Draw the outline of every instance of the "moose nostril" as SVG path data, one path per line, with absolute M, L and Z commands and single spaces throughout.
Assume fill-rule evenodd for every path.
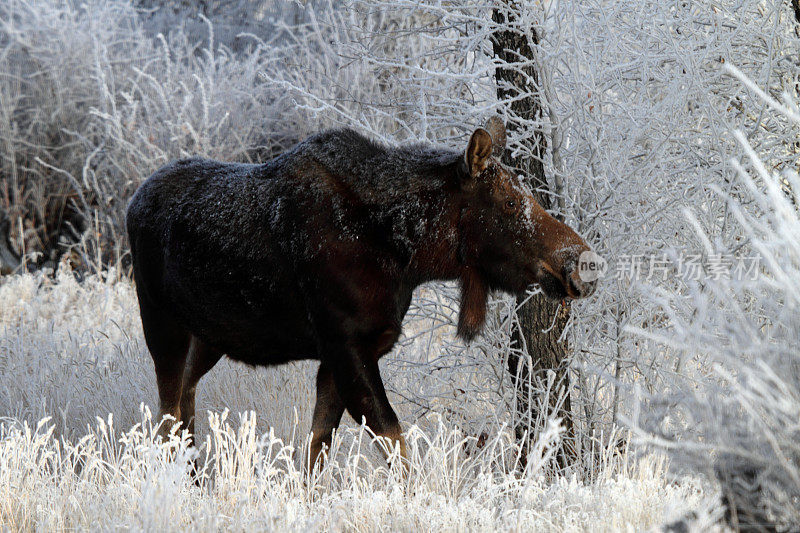
M 583 295 L 582 284 L 580 281 L 576 282 L 574 275 L 568 277 L 569 288 L 569 292 L 576 297 L 580 297 Z
M 581 277 L 579 272 L 576 268 L 571 274 L 567 276 L 569 293 L 575 298 L 581 298 L 586 297 L 592 294 L 596 286 L 596 280 L 588 280 L 584 281 Z

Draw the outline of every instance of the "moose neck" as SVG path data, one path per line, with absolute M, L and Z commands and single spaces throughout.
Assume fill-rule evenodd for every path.
M 413 243 L 413 254 L 407 270 L 410 280 L 416 285 L 435 280 L 451 280 L 456 279 L 460 276 L 461 265 L 458 259 L 458 220 L 459 216 L 458 209 L 454 209 L 446 199 L 433 199 L 429 197 L 421 201 L 427 208 L 427 216 L 422 215 L 426 228 L 417 241 Z M 444 192 L 442 196 L 448 194 Z
M 414 247 L 414 253 L 408 269 L 408 276 L 407 280 L 412 288 L 429 281 L 439 280 L 444 281 L 459 280 L 461 290 L 458 329 L 459 336 L 468 341 L 475 337 L 481 330 L 485 322 L 488 297 L 488 287 L 476 266 L 468 264 L 463 256 L 463 236 L 462 217 L 465 211 L 465 202 L 461 192 L 452 190 L 449 185 L 453 180 L 443 180 L 442 188 L 426 198 L 414 198 L 417 204 L 426 205 L 426 213 L 422 216 L 427 226 L 426 230 Z M 451 164 L 442 171 L 451 175 L 456 171 Z

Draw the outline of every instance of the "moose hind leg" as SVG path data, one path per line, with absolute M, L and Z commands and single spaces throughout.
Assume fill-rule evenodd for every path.
M 140 309 L 145 340 L 152 357 L 154 364 L 160 403 L 159 421 L 166 415 L 170 415 L 177 421 L 181 419 L 180 406 L 184 370 L 190 335 L 173 320 L 140 294 Z M 159 434 L 163 436 L 168 435 L 172 425 L 164 421 L 159 429 Z
M 375 357 L 361 357 L 355 354 L 346 352 L 340 354 L 339 358 L 331 361 L 336 387 L 347 410 L 358 424 L 364 419 L 367 425 L 376 435 L 388 438 L 392 446 L 399 445 L 400 456 L 407 462 L 406 446 L 398 418 L 388 400 L 383 382 L 380 375 L 377 361 Z
M 196 388 L 199 381 L 220 360 L 222 353 L 199 340 L 196 336 L 192 334 L 183 375 L 182 392 L 180 403 L 180 413 L 182 425 L 188 430 L 189 434 L 193 437 L 195 433 L 195 404 Z
M 312 423 L 312 437 L 309 460 L 309 471 L 311 471 L 323 450 L 323 446 L 330 446 L 333 431 L 339 424 L 345 408 L 344 404 L 336 388 L 333 375 L 329 367 L 324 363 L 319 366 L 316 381 L 316 400 Z

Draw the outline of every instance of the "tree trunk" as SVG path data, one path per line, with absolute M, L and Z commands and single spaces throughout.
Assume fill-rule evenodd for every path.
M 549 370 L 555 373 L 555 391 L 563 388 L 566 395 L 560 407 L 555 392 L 548 399 L 549 411 L 562 419 L 565 432 L 557 457 L 559 465 L 563 467 L 574 462 L 574 434 L 569 393 L 569 375 L 567 365 L 567 345 L 558 340 L 569 318 L 569 308 L 552 302 L 539 293 L 518 309 L 519 326 L 513 333 L 514 348 L 508 358 L 508 370 L 517 391 L 517 435 L 520 440 L 541 415 L 548 415 L 537 411 L 536 391 L 530 385 L 540 379 L 547 384 Z M 510 115 L 525 121 L 537 119 L 541 114 L 536 85 L 539 78 L 534 66 L 518 64 L 535 56 L 530 44 L 539 44 L 535 29 L 531 28 L 534 43 L 530 43 L 524 31 L 515 31 L 515 10 L 520 8 L 511 0 L 506 0 L 502 7 L 494 10 L 492 18 L 501 28 L 494 33 L 492 40 L 493 51 L 503 64 L 520 65 L 511 67 L 498 66 L 495 74 L 498 85 L 498 99 L 509 102 Z M 535 158 L 513 158 L 506 156 L 506 162 L 527 178 L 537 200 L 545 209 L 550 209 L 551 203 L 542 158 L 545 151 L 545 138 L 539 133 L 532 140 Z M 530 442 L 523 442 L 526 450 Z M 513 123 L 507 126 L 513 128 Z

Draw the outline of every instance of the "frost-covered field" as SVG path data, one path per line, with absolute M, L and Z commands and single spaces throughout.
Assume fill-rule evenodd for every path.
M 480 442 L 435 412 L 415 420 L 401 401 L 399 413 L 408 430 L 411 461 L 410 475 L 402 477 L 377 456 L 367 434 L 348 420 L 325 468 L 310 478 L 301 467 L 310 422 L 315 364 L 307 363 L 257 370 L 224 360 L 201 382 L 197 410 L 209 414 L 201 421 L 196 483 L 190 477 L 192 450 L 176 435 L 171 443 L 154 442 L 152 415 L 156 398 L 152 365 L 142 335 L 134 291 L 130 282 L 91 278 L 80 284 L 69 274 L 60 274 L 55 281 L 37 274 L 5 278 L 0 291 L 0 529 L 22 530 L 111 529 L 160 530 L 461 530 L 590 531 L 645 530 L 678 519 L 694 509 L 699 528 L 716 513 L 712 496 L 694 479 L 672 479 L 663 460 L 653 456 L 601 451 L 591 470 L 556 476 L 545 466 L 550 443 L 558 437 L 555 426 L 542 434 L 524 470 L 515 467 L 519 453 L 500 426 Z M 401 373 L 389 374 L 389 381 L 402 379 Z

